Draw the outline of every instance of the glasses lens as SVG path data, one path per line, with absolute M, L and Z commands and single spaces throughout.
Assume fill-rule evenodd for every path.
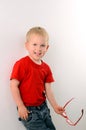
M 83 115 L 84 111 L 82 108 L 81 113 L 81 115 L 75 123 L 72 122 L 68 117 L 65 111 L 62 115 L 65 119 L 66 117 L 66 122 L 70 125 L 74 126 L 79 122 Z M 63 108 L 67 108 L 65 107 L 75 98 L 70 99 L 66 104 L 65 104 Z

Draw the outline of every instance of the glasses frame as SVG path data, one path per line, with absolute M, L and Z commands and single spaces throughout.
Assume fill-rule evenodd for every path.
M 72 122 L 68 117 L 65 110 L 62 114 L 62 115 L 66 120 L 66 121 L 69 125 L 73 126 L 77 125 L 77 124 L 81 119 L 84 113 L 84 109 L 82 109 L 81 112 L 81 114 L 79 118 L 78 118 L 76 122 Z M 63 107 L 65 109 L 66 107 L 74 98 L 72 98 L 67 102 L 66 103 Z

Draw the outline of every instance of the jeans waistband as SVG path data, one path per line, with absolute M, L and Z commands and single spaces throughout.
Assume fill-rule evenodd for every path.
M 30 112 L 31 111 L 32 114 L 32 110 L 42 110 L 40 109 L 45 108 L 43 107 L 47 105 L 46 101 L 41 104 L 42 105 L 36 106 L 27 106 L 27 108 Z M 19 116 L 18 120 L 21 121 L 21 118 Z
M 27 106 L 27 109 L 32 110 L 40 110 L 46 105 L 46 101 L 41 104 L 42 105 L 36 106 Z

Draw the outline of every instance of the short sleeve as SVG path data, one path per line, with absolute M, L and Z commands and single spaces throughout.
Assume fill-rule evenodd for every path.
M 23 66 L 22 62 L 18 61 L 14 64 L 13 68 L 10 78 L 10 80 L 15 79 L 19 80 L 20 81 L 23 79 L 24 75 L 24 64 Z
M 54 78 L 51 70 L 49 66 L 48 67 L 48 71 L 47 69 L 48 72 L 46 78 L 46 83 L 54 82 Z

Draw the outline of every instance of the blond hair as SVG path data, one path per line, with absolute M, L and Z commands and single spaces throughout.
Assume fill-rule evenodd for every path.
M 27 33 L 26 36 L 26 41 L 28 42 L 30 37 L 32 34 L 36 34 L 44 37 L 45 38 L 45 42 L 49 43 L 47 42 L 49 42 L 49 37 L 47 32 L 44 28 L 40 27 L 35 27 L 31 28 Z

